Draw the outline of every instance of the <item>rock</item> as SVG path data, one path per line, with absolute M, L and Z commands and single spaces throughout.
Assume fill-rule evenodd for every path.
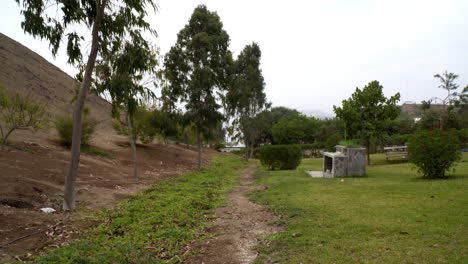
M 56 212 L 56 210 L 52 208 L 48 207 L 50 208 L 42 208 L 39 210 L 45 213 L 51 213 Z

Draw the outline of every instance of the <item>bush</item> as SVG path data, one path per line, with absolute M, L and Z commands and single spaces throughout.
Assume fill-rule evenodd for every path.
M 73 126 L 73 122 L 71 116 L 60 116 L 56 118 L 55 125 L 57 131 L 59 136 L 59 140 L 60 144 L 70 147 L 72 143 Z M 81 145 L 86 147 L 89 143 L 95 131 L 96 121 L 93 119 L 88 118 L 88 113 L 85 111 L 84 116 L 82 123 Z
M 353 139 L 351 140 L 345 140 L 347 141 L 343 140 L 339 141 L 339 143 L 338 144 L 342 146 L 354 148 L 362 148 L 362 146 L 359 141 L 358 139 Z
M 423 178 L 445 178 L 445 172 L 454 167 L 455 163 L 461 159 L 460 142 L 454 131 L 428 130 L 423 130 L 415 133 L 409 140 L 408 148 L 410 159 L 419 169 L 418 171 L 423 174 Z
M 48 116 L 43 106 L 34 102 L 29 96 L 21 96 L 17 93 L 15 93 L 11 96 L 4 93 L 2 88 L 0 85 L 0 144 L 5 144 L 9 136 L 17 129 L 29 129 L 35 132 L 40 129 L 47 127 L 48 120 Z
M 296 145 L 271 145 L 259 148 L 259 157 L 262 165 L 267 166 L 270 170 L 274 170 L 278 169 L 282 170 L 289 169 L 296 169 L 300 163 L 302 158 L 302 151 L 300 147 Z

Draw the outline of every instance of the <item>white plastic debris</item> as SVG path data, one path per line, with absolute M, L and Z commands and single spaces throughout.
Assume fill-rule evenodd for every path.
M 56 211 L 55 209 L 48 207 L 50 208 L 42 208 L 39 210 L 45 213 L 52 213 Z

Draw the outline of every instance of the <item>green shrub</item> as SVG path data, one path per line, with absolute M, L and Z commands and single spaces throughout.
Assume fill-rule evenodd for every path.
M 414 163 L 419 169 L 418 171 L 423 174 L 423 178 L 444 178 L 446 172 L 454 166 L 456 162 L 461 159 L 460 145 L 461 145 L 455 131 L 427 130 L 423 130 L 415 133 L 409 140 L 408 149 L 410 157 L 410 161 Z
M 20 94 L 16 93 L 9 95 L 5 93 L 2 86 L 0 86 L 0 144 L 6 144 L 8 138 L 16 129 L 29 129 L 35 132 L 40 129 L 46 128 L 48 124 L 48 115 L 43 106 L 34 102 L 29 96 L 21 96 Z
M 291 169 L 296 169 L 300 163 L 302 158 L 302 151 L 300 147 L 296 145 L 271 145 L 259 148 L 259 157 L 262 164 L 272 170 L 280 169 L 281 170 Z
M 73 122 L 71 116 L 60 116 L 56 118 L 55 125 L 59 138 L 60 144 L 70 147 L 72 143 L 73 126 Z M 85 112 L 82 124 L 81 145 L 85 146 L 88 145 L 95 131 L 96 121 L 93 119 L 88 118 L 88 114 L 89 113 Z
M 362 147 L 360 143 L 358 141 L 360 140 L 354 139 L 352 140 L 345 140 L 347 141 L 343 140 L 339 141 L 339 145 L 346 146 L 344 147 L 360 148 Z

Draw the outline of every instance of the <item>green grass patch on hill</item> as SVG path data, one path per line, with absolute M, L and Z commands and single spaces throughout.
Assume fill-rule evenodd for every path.
M 282 219 L 279 223 L 284 225 L 285 231 L 268 237 L 270 246 L 260 246 L 260 256 L 256 263 L 262 263 L 267 259 L 272 263 L 439 263 L 468 263 L 468 153 L 464 153 L 463 161 L 459 163 L 454 173 L 450 173 L 450 178 L 443 180 L 423 180 L 411 163 L 387 163 L 381 154 L 372 156 L 374 165 L 367 167 L 368 177 L 350 178 L 310 178 L 304 170 L 322 170 L 322 159 L 305 159 L 296 171 L 261 171 L 257 177 L 258 183 L 269 186 L 268 189 L 250 194 L 252 199 L 265 205 Z
M 100 156 L 106 158 L 111 159 L 115 158 L 110 153 L 104 150 L 93 146 L 87 145 L 81 147 L 81 151 L 82 153 L 94 156 Z
M 45 256 L 35 259 L 33 263 L 176 263 L 180 263 L 184 258 L 184 247 L 192 241 L 207 235 L 201 230 L 208 225 L 213 216 L 211 214 L 213 209 L 222 205 L 226 196 L 226 192 L 235 186 L 238 172 L 245 164 L 240 157 L 233 156 L 218 156 L 212 159 L 214 165 L 199 172 L 189 173 L 160 183 L 128 200 L 123 201 L 110 210 L 103 211 L 101 216 L 104 223 L 92 230 L 80 240 L 76 241 L 65 247 L 56 250 Z

